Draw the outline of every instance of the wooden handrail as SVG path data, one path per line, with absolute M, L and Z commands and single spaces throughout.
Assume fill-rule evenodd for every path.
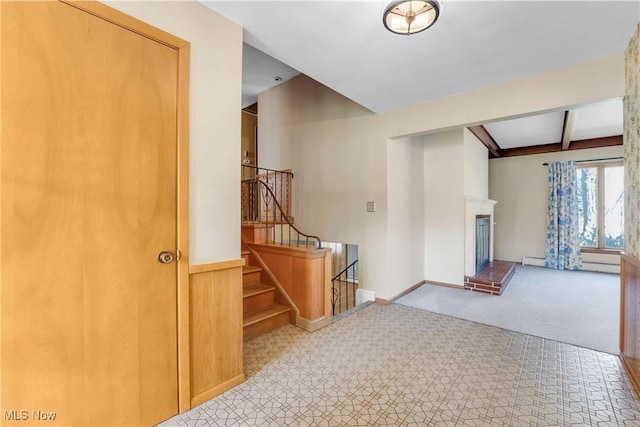
M 312 244 L 318 248 L 323 247 L 320 237 L 302 232 L 294 225 L 290 215 L 289 209 L 282 206 L 284 195 L 286 204 L 290 203 L 290 180 L 294 175 L 289 171 L 278 171 L 271 169 L 255 168 L 250 169 L 255 172 L 266 171 L 266 175 L 256 175 L 252 178 L 242 179 L 242 221 L 259 222 L 268 226 L 272 225 L 271 239 L 272 243 L 291 244 L 295 241 L 295 246 L 303 246 L 308 247 Z M 276 225 L 280 225 L 280 240 L 276 239 Z M 276 186 L 280 189 L 280 194 L 271 187 L 271 185 Z M 291 239 L 293 232 L 295 232 L 296 239 Z M 283 228 L 288 227 L 286 235 Z M 273 181 L 268 177 L 273 176 Z M 286 187 L 286 194 L 283 188 Z M 286 176 L 286 186 L 284 180 Z

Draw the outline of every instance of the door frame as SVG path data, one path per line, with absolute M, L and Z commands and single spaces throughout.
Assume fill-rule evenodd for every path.
M 177 252 L 177 335 L 178 409 L 180 413 L 191 409 L 190 384 L 189 306 L 189 140 L 189 87 L 190 65 L 190 43 L 112 8 L 96 1 L 78 0 L 57 0 L 63 3 L 105 20 L 176 50 L 178 55 L 177 130 L 176 138 L 177 150 L 176 195 Z

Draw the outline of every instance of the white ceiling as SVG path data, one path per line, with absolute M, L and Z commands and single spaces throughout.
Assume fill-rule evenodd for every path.
M 623 135 L 623 103 L 621 99 L 606 103 L 602 103 L 578 110 L 571 137 L 573 141 L 619 135 Z
M 561 142 L 564 118 L 564 112 L 550 113 L 497 122 L 483 125 L 501 149 L 507 149 L 525 146 L 538 145 L 557 143 Z
M 389 33 L 382 24 L 382 12 L 390 0 L 330 1 L 210 0 L 203 3 L 244 27 L 244 40 L 248 44 L 296 70 L 305 74 L 375 112 L 384 112 L 451 95 L 603 58 L 623 52 L 640 18 L 639 0 L 564 1 L 552 0 L 524 1 L 444 0 L 440 19 L 428 30 L 412 36 L 402 36 Z M 268 70 L 267 77 L 273 79 L 275 70 Z
M 565 115 L 564 111 L 536 115 L 484 124 L 486 130 L 496 143 L 500 149 L 508 149 L 529 146 L 552 144 L 556 144 L 562 141 Z M 623 135 L 623 103 L 621 99 L 617 99 L 573 109 L 575 117 L 569 140 L 573 142 L 583 140 Z
M 244 42 L 243 47 L 242 108 L 245 108 L 257 102 L 257 98 L 260 93 L 270 88 L 282 83 L 299 74 L 299 72 L 257 49 L 245 43 Z

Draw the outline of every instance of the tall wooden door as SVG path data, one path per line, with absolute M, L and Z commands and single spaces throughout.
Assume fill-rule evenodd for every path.
M 4 425 L 151 425 L 178 413 L 177 354 L 176 263 L 159 263 L 159 252 L 176 250 L 176 108 L 178 66 L 176 50 L 115 24 L 58 1 L 2 2 L 1 7 L 2 36 L 0 237 L 2 333 L 2 417 Z

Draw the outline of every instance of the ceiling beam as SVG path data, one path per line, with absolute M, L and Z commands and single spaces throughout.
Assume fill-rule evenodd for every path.
M 242 111 L 253 115 L 257 115 L 258 113 L 258 106 L 257 102 L 253 104 L 246 107 L 242 109 Z
M 482 124 L 477 126 L 472 126 L 468 128 L 486 147 L 491 153 L 493 157 L 501 157 L 501 149 L 490 134 Z
M 562 147 L 562 143 L 555 143 L 553 144 L 540 145 L 505 149 L 500 150 L 501 157 L 509 157 L 536 154 L 543 154 L 563 151 Z M 621 145 L 623 144 L 623 139 L 622 135 L 615 136 L 574 141 L 570 143 L 569 150 L 576 150 Z
M 577 110 L 569 110 L 565 111 L 563 128 L 561 140 L 562 147 L 561 145 L 562 150 L 568 150 L 570 146 L 571 142 L 571 137 L 578 112 Z
M 606 147 L 610 146 L 623 145 L 623 136 L 621 135 L 614 136 L 573 141 L 569 149 L 570 150 L 574 150 Z

